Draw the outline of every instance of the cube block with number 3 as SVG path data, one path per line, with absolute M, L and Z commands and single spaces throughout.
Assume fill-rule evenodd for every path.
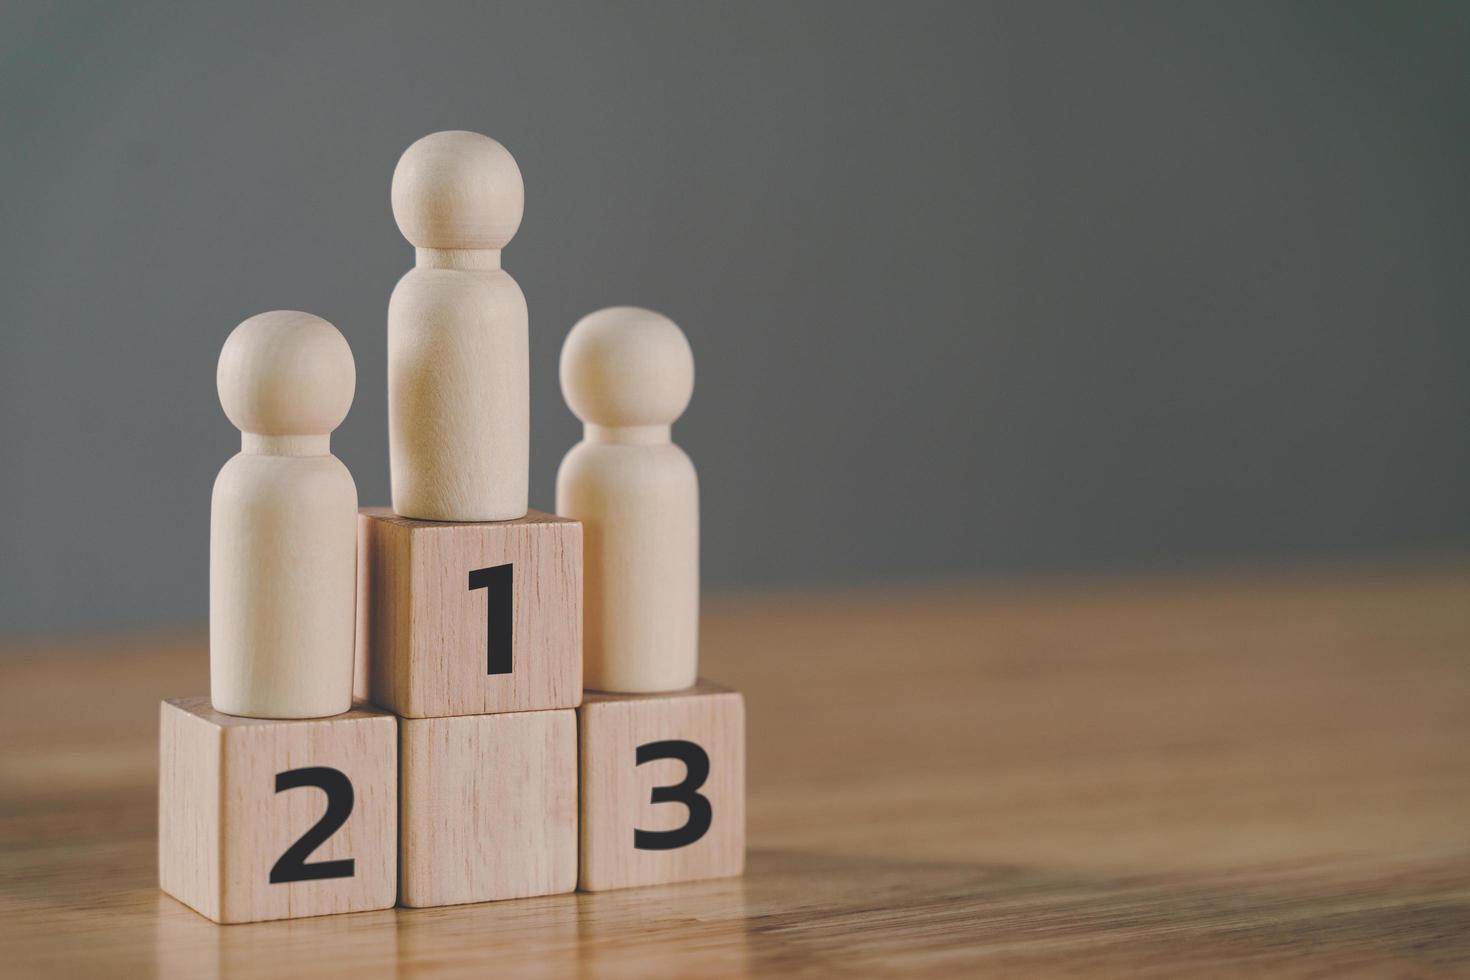
M 324 719 L 270 720 L 236 717 L 215 711 L 206 697 L 166 700 L 161 707 L 159 818 L 159 876 L 162 889 L 217 923 L 237 923 L 389 908 L 395 901 L 397 843 L 397 719 L 364 706 Z
M 533 510 L 520 520 L 483 523 L 447 523 L 401 518 L 386 508 L 364 508 L 359 515 L 357 695 L 409 719 L 570 708 L 580 703 L 582 679 L 582 524 Z
M 744 867 L 745 815 L 744 701 L 738 692 L 703 681 L 683 691 L 646 695 L 629 695 L 588 692 L 578 713 L 581 786 L 580 866 L 579 887 L 587 891 L 738 875 Z

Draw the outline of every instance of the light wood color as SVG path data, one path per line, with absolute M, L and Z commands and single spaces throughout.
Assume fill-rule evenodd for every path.
M 693 389 L 694 367 L 691 349 L 681 330 L 665 316 L 640 308 L 618 307 L 598 311 L 578 321 L 565 341 L 560 362 L 561 385 L 569 407 L 584 424 L 584 438 L 566 454 L 557 476 L 557 513 L 583 521 L 585 528 L 585 683 L 591 689 L 622 692 L 654 692 L 684 689 L 694 684 L 698 671 L 699 573 L 699 515 L 697 475 L 688 455 L 670 440 L 670 427 L 688 405 Z
M 359 519 L 359 581 L 358 676 L 367 683 L 360 696 L 407 718 L 569 708 L 580 704 L 582 689 L 582 528 L 578 522 L 534 511 L 517 521 L 467 524 L 416 521 L 396 516 L 386 508 L 364 508 Z M 511 564 L 511 672 L 490 674 L 489 632 L 507 624 L 491 621 L 492 601 L 485 588 L 471 588 L 471 572 Z
M 703 681 L 686 691 L 648 695 L 588 693 L 578 713 L 581 791 L 579 888 L 590 891 L 732 876 L 742 873 L 745 860 L 745 710 L 740 693 Z M 689 762 L 665 756 L 639 763 L 639 748 L 673 741 L 690 743 L 702 751 L 707 772 L 694 773 Z M 693 824 L 704 832 L 682 846 L 653 849 L 635 846 L 635 831 L 669 834 Z M 696 806 L 674 800 L 653 802 L 655 788 L 683 786 L 697 780 L 678 795 L 686 800 L 691 792 L 706 801 L 708 823 L 703 823 Z
M 402 764 L 400 791 L 399 901 L 403 905 L 418 908 L 558 894 L 574 890 L 577 878 L 577 741 L 575 712 L 560 710 L 400 721 Z
M 211 508 L 210 567 L 210 612 L 211 698 L 215 709 L 233 714 L 266 718 L 303 718 L 336 715 L 352 707 L 357 489 L 347 468 L 330 452 L 330 434 L 347 415 L 355 390 L 355 365 L 348 343 L 332 324 L 305 312 L 277 311 L 254 316 L 236 327 L 224 344 L 216 372 L 219 396 L 227 416 L 242 433 L 242 450 L 222 468 L 214 485 Z
M 510 153 L 497 141 L 476 133 L 452 131 L 427 135 L 405 150 L 392 177 L 392 208 L 400 230 L 416 248 L 416 265 L 395 286 L 388 309 L 390 456 L 393 506 L 397 514 L 418 519 L 450 521 L 496 521 L 520 518 L 527 513 L 529 460 L 529 379 L 528 312 L 522 289 L 501 267 L 501 251 L 521 225 L 524 197 L 521 173 Z
M 215 711 L 204 697 L 165 700 L 160 708 L 158 876 L 162 889 L 217 923 L 238 923 L 388 908 L 395 902 L 397 733 L 393 716 L 363 706 L 333 718 L 312 720 L 268 720 L 243 718 Z M 327 878 L 272 881 L 272 872 L 288 851 L 323 818 L 331 806 L 322 786 L 304 785 L 277 790 L 280 774 L 316 767 L 333 769 L 350 783 L 351 806 L 339 828 L 303 857 L 306 867 L 351 859 L 351 874 Z
M 739 599 L 706 596 L 701 670 L 743 691 L 748 714 L 748 863 L 744 877 L 429 910 L 402 909 L 220 929 L 156 889 L 157 698 L 203 690 L 208 680 L 203 635 L 125 634 L 0 644 L 0 942 L 6 974 L 19 977 L 172 976 L 276 979 L 282 976 L 887 976 L 1354 977 L 1454 975 L 1470 964 L 1470 563 L 1448 566 L 928 589 L 907 588 Z

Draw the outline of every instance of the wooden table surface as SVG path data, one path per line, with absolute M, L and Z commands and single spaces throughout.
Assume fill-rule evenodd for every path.
M 827 594 L 710 602 L 705 618 L 705 674 L 744 689 L 749 711 L 749 864 L 743 879 L 419 911 L 402 910 L 219 928 L 155 889 L 156 700 L 208 690 L 202 635 L 108 637 L 26 645 L 0 664 L 0 975 L 259 977 L 338 972 L 362 976 L 925 974 L 1398 976 L 1470 972 L 1470 565 L 1425 568 Z

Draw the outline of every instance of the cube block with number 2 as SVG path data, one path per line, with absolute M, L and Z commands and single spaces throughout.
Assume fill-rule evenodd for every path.
M 397 719 L 364 705 L 332 718 L 302 720 L 271 720 L 236 717 L 215 711 L 206 697 L 166 700 L 161 707 L 159 818 L 159 875 L 162 889 L 217 923 L 237 923 L 389 908 L 395 901 L 397 845 Z

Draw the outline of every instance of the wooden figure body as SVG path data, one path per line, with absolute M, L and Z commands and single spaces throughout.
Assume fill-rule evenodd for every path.
M 698 663 L 698 489 L 696 471 L 686 453 L 671 441 L 670 426 L 686 408 L 693 389 L 693 357 L 686 339 L 675 323 L 652 311 L 622 307 L 600 310 L 582 319 L 570 332 L 562 352 L 560 370 L 563 393 L 572 411 L 584 422 L 584 438 L 564 457 L 557 478 L 557 513 L 584 523 L 584 684 L 590 689 L 620 692 L 659 692 L 686 688 L 695 683 Z
M 215 483 L 211 504 L 210 599 L 211 702 L 217 711 L 250 717 L 293 719 L 337 715 L 351 708 L 354 651 L 357 494 L 350 472 L 330 451 L 330 434 L 346 416 L 355 390 L 355 367 L 348 343 L 331 323 L 309 314 L 278 310 L 247 319 L 232 332 L 222 350 L 216 377 L 221 403 L 231 422 L 242 431 L 242 451 L 225 464 Z
M 410 146 L 397 164 L 392 185 L 392 209 L 401 232 L 416 248 L 416 266 L 397 283 L 388 310 L 390 457 L 393 509 L 399 516 L 436 521 L 501 521 L 522 518 L 528 511 L 529 429 L 528 311 L 520 286 L 500 266 L 500 251 L 519 228 L 523 209 L 523 182 L 514 158 L 498 142 L 476 133 L 456 131 L 430 134 Z

